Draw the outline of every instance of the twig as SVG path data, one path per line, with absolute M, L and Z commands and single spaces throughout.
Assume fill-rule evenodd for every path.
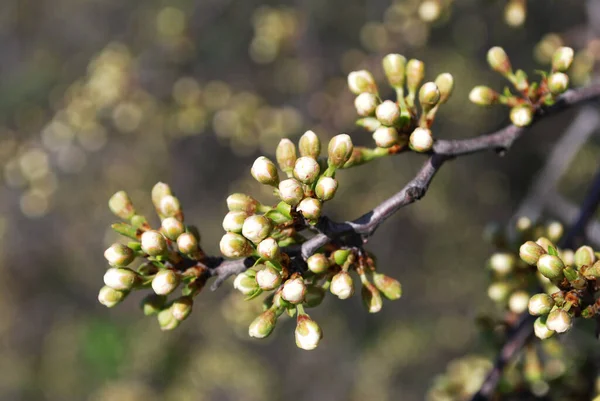
M 579 208 L 559 194 L 555 193 L 551 193 L 546 200 L 546 210 L 552 215 L 564 221 L 574 221 L 579 213 Z M 590 221 L 586 229 L 585 236 L 588 242 L 596 246 L 600 246 L 600 223 L 595 219 Z

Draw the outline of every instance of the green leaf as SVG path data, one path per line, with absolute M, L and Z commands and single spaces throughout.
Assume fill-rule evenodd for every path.
M 116 223 L 111 225 L 111 228 L 118 233 L 133 239 L 138 239 L 137 232 L 138 234 L 137 229 L 129 224 L 125 223 Z
M 254 291 L 254 292 L 247 296 L 244 300 L 247 301 L 251 300 L 257 297 L 261 294 L 262 294 L 263 290 L 259 288 Z
M 548 254 L 552 255 L 553 256 L 558 256 L 558 252 L 557 251 L 553 246 L 549 245 L 548 248 Z

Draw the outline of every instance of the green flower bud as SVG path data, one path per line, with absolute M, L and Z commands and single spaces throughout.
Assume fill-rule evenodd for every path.
M 369 71 L 363 70 L 351 72 L 348 76 L 348 84 L 349 88 L 354 94 L 358 95 L 365 92 L 376 94 L 377 92 L 377 87 L 374 79 L 372 75 Z
M 384 57 L 382 62 L 384 71 L 390 85 L 395 88 L 403 88 L 405 79 L 406 65 L 406 58 L 399 54 L 389 54 Z
M 332 253 L 332 258 L 335 263 L 340 266 L 343 266 L 346 262 L 351 254 L 351 250 L 347 249 L 338 249 Z
M 229 195 L 226 201 L 229 211 L 243 211 L 250 215 L 254 214 L 259 205 L 258 201 L 252 197 L 248 195 L 240 193 L 236 193 Z
M 288 204 L 292 206 L 296 206 L 304 197 L 304 193 L 303 188 L 300 182 L 293 178 L 282 180 L 279 185 L 279 193 L 281 200 Z
M 296 210 L 301 213 L 304 217 L 306 219 L 313 222 L 318 220 L 321 214 L 321 202 L 315 198 L 307 197 L 302 200 L 297 206 Z
M 600 277 L 600 261 L 596 261 L 592 266 L 588 265 L 584 266 L 581 268 L 581 272 L 584 276 L 585 277 L 589 279 L 599 279 Z
M 497 92 L 490 88 L 486 86 L 475 86 L 471 91 L 469 95 L 469 100 L 473 103 L 483 106 L 488 106 L 497 103 L 499 96 Z
M 273 186 L 277 186 L 279 182 L 277 168 L 271 160 L 264 156 L 259 156 L 255 161 L 251 169 L 251 173 L 254 178 L 261 184 Z
M 342 168 L 346 162 L 350 159 L 354 148 L 350 136 L 346 134 L 340 134 L 333 137 L 330 141 L 328 147 L 328 164 L 336 168 Z
M 226 233 L 222 238 L 220 242 L 220 250 L 223 255 L 230 258 L 239 258 L 249 256 L 252 252 L 252 247 L 249 241 L 240 234 L 232 233 Z
M 316 134 L 311 130 L 304 132 L 299 141 L 299 145 L 300 155 L 304 157 L 310 157 L 316 160 L 319 156 L 321 151 L 321 144 L 320 140 Z
M 501 303 L 505 302 L 508 298 L 510 294 L 511 289 L 507 282 L 493 282 L 488 288 L 487 292 L 488 296 L 492 301 L 496 302 Z
M 307 259 L 308 269 L 312 272 L 316 274 L 320 274 L 324 273 L 328 270 L 330 266 L 328 258 L 322 253 L 315 253 Z
M 171 306 L 170 305 L 171 312 L 174 318 L 180 322 L 186 319 L 190 314 L 192 310 L 193 302 L 192 298 L 187 296 L 183 296 L 174 300 Z
M 153 188 L 151 194 L 152 201 L 156 209 L 159 210 L 160 208 L 160 203 L 163 197 L 168 195 L 172 195 L 171 189 L 170 189 L 169 185 L 166 184 L 161 182 L 158 182 Z
M 388 148 L 398 143 L 398 133 L 396 129 L 392 127 L 381 126 L 375 130 L 372 136 L 377 146 L 384 148 Z
M 261 257 L 268 260 L 273 260 L 275 261 L 280 259 L 280 249 L 278 244 L 276 240 L 269 237 L 260 242 L 257 247 L 257 252 L 259 255 Z
M 586 288 L 588 283 L 584 277 L 579 271 L 574 269 L 571 267 L 566 267 L 563 271 L 564 276 L 565 276 L 573 288 L 578 290 L 582 290 Z
M 538 316 L 545 315 L 549 313 L 553 307 L 555 303 L 553 299 L 548 295 L 544 293 L 539 293 L 541 294 L 536 294 L 531 297 L 528 304 L 529 313 L 534 316 Z
M 349 273 L 344 271 L 341 271 L 333 277 L 331 282 L 330 289 L 331 293 L 335 295 L 341 299 L 346 299 L 354 294 L 354 290 L 353 281 Z
M 175 240 L 185 231 L 185 227 L 182 222 L 174 217 L 166 217 L 161 223 L 162 231 L 167 238 L 171 240 Z
M 354 104 L 358 115 L 364 117 L 371 116 L 374 114 L 377 107 L 379 103 L 379 101 L 376 95 L 369 93 L 362 93 L 356 97 Z
M 246 219 L 249 215 L 244 211 L 231 211 L 225 216 L 222 225 L 223 229 L 228 232 L 241 233 L 242 231 L 243 224 Z
M 431 131 L 427 128 L 417 127 L 410 136 L 409 141 L 410 147 L 414 150 L 418 152 L 425 152 L 429 151 L 432 147 L 434 142 Z
M 325 294 L 325 290 L 319 286 L 311 285 L 307 286 L 307 290 L 304 299 L 304 305 L 309 308 L 317 306 L 321 304 L 324 298 Z
M 392 126 L 400 121 L 401 114 L 400 109 L 398 105 L 394 102 L 390 100 L 386 100 L 378 105 L 375 112 L 377 119 L 384 125 L 388 126 Z
M 550 91 L 554 96 L 559 95 L 563 93 L 568 89 L 569 83 L 569 77 L 565 74 L 561 72 L 552 73 L 548 78 L 547 84 Z
M 506 53 L 503 48 L 495 46 L 490 49 L 487 54 L 487 59 L 488 63 L 493 70 L 505 76 L 509 75 L 511 73 L 512 69 L 510 61 Z
M 419 101 L 424 114 L 427 114 L 433 107 L 439 103 L 441 96 L 440 92 L 437 86 L 434 82 L 427 82 L 421 86 L 419 93 Z
M 528 307 L 529 300 L 529 294 L 525 291 L 514 291 L 509 298 L 508 304 L 509 308 L 513 313 L 520 314 L 526 311 Z
M 560 258 L 552 255 L 547 254 L 540 257 L 537 263 L 537 267 L 541 274 L 551 280 L 559 280 L 563 278 L 563 270 L 565 266 Z
M 157 317 L 161 330 L 165 331 L 168 330 L 172 330 L 178 327 L 180 323 L 174 316 L 170 307 L 166 309 L 162 310 L 158 313 Z
M 510 112 L 510 118 L 513 124 L 519 127 L 524 127 L 531 124 L 534 115 L 533 110 L 530 106 L 526 105 L 520 105 L 512 108 Z
M 180 278 L 178 274 L 174 271 L 169 269 L 165 269 L 158 272 L 153 279 L 151 284 L 153 289 L 156 294 L 161 295 L 167 295 L 174 291 L 178 286 L 180 282 Z
M 295 334 L 296 345 L 300 348 L 306 350 L 312 350 L 316 348 L 323 336 L 321 329 L 316 322 L 311 319 L 307 314 L 298 314 L 297 323 Z
M 562 333 L 568 331 L 572 326 L 572 318 L 567 312 L 562 309 L 555 309 L 549 313 L 547 318 L 546 325 L 549 329 L 558 333 Z
M 547 318 L 546 316 L 540 316 L 535 320 L 534 325 L 534 332 L 536 336 L 537 337 L 541 339 L 547 339 L 553 336 L 555 332 L 548 328 L 546 324 Z
M 128 220 L 135 215 L 135 209 L 128 195 L 125 191 L 119 191 L 114 194 L 109 200 L 109 208 L 113 214 L 120 218 L 124 220 Z
M 167 298 L 165 296 L 154 294 L 156 293 L 150 293 L 142 299 L 141 303 L 141 307 L 143 311 L 144 315 L 148 316 L 158 314 L 163 308 L 165 304 Z
M 137 273 L 130 269 L 126 268 L 120 268 L 114 267 L 108 269 L 103 277 L 105 285 L 119 291 L 129 291 L 139 282 L 139 278 Z
M 108 262 L 111 266 L 120 267 L 124 267 L 128 265 L 135 259 L 135 255 L 132 249 L 122 244 L 116 243 L 108 248 L 104 253 L 104 256 Z
M 515 256 L 509 253 L 496 253 L 489 259 L 489 265 L 492 270 L 499 275 L 504 276 L 514 270 L 516 263 Z
M 188 232 L 189 233 L 184 233 L 180 235 L 177 239 L 177 244 L 179 251 L 183 253 L 188 255 L 192 255 L 198 251 L 198 240 L 193 234 Z
M 566 47 L 559 47 L 554 53 L 552 57 L 552 70 L 555 71 L 564 72 L 570 67 L 574 57 L 574 52 L 572 48 Z
M 520 247 L 519 252 L 520 257 L 523 261 L 532 266 L 536 265 L 539 259 L 543 255 L 547 253 L 541 246 L 536 243 L 532 241 L 527 241 Z
M 425 67 L 423 61 L 412 59 L 407 62 L 406 68 L 406 73 L 407 87 L 410 93 L 416 93 L 420 85 L 424 78 L 425 72 Z
M 320 200 L 325 201 L 331 200 L 334 197 L 338 187 L 338 183 L 336 179 L 329 177 L 322 176 L 318 181 L 315 187 L 315 193 Z
M 259 215 L 250 216 L 244 221 L 242 229 L 242 235 L 249 240 L 256 244 L 260 243 L 264 239 L 268 237 L 271 232 L 272 228 L 272 223 L 267 217 Z
M 547 238 L 543 237 L 541 237 L 535 242 L 539 245 L 547 252 L 548 252 L 549 247 L 554 247 L 552 248 L 557 249 L 556 245 L 554 245 L 554 243 Z
M 356 122 L 357 125 L 362 127 L 369 131 L 373 132 L 374 131 L 381 126 L 381 123 L 376 118 L 372 117 L 366 117 L 358 120 Z
M 249 336 L 255 338 L 264 338 L 270 335 L 274 328 L 276 324 L 277 318 L 276 312 L 272 309 L 268 309 L 257 317 L 249 326 Z
M 164 254 L 167 250 L 167 246 L 166 241 L 164 237 L 160 232 L 154 230 L 150 230 L 143 233 L 141 237 L 141 244 L 142 250 L 146 253 L 151 256 L 156 256 Z
M 282 289 L 281 296 L 284 300 L 289 302 L 293 304 L 297 304 L 303 302 L 306 291 L 306 285 L 301 277 L 296 277 L 287 280 L 284 284 Z
M 267 265 L 256 273 L 256 281 L 259 287 L 263 290 L 268 291 L 273 290 L 280 286 L 282 279 L 280 273 L 275 269 Z
M 369 313 L 376 313 L 380 311 L 383 305 L 381 294 L 375 286 L 365 280 L 362 285 L 361 294 L 363 302 L 366 308 Z
M 107 286 L 105 286 L 100 289 L 98 296 L 98 301 L 103 305 L 107 307 L 113 307 L 122 301 L 123 301 L 129 292 L 117 290 Z
M 296 150 L 295 146 L 291 140 L 284 138 L 279 143 L 276 149 L 276 159 L 280 169 L 285 172 L 288 173 L 292 171 L 296 161 L 297 157 Z
M 295 178 L 301 182 L 305 184 L 312 184 L 317 178 L 320 172 L 320 167 L 317 161 L 310 157 L 306 157 L 304 156 L 297 159 L 293 172 Z
M 374 272 L 373 275 L 373 283 L 386 298 L 390 300 L 396 300 L 400 298 L 402 294 L 401 284 L 399 281 L 380 273 Z
M 241 292 L 244 295 L 250 295 L 256 292 L 259 288 L 255 278 L 248 275 L 246 271 L 245 273 L 238 274 L 235 279 L 233 284 L 234 288 Z
M 449 73 L 442 73 L 436 77 L 435 83 L 438 88 L 440 95 L 439 104 L 444 104 L 449 98 L 453 92 L 454 82 L 453 76 Z
M 169 217 L 176 217 L 181 215 L 181 208 L 179 200 L 175 196 L 171 195 L 164 195 L 160 201 L 159 206 L 159 213 L 164 216 Z
M 578 269 L 586 265 L 590 266 L 594 264 L 596 260 L 596 256 L 593 249 L 589 246 L 583 246 L 578 248 L 574 255 L 574 262 Z

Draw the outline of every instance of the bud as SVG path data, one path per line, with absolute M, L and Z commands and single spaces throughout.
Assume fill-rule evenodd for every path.
M 183 296 L 174 300 L 171 306 L 170 305 L 171 312 L 174 318 L 180 322 L 186 319 L 190 314 L 192 310 L 193 302 L 192 298 L 187 296 Z
M 390 85 L 395 88 L 403 88 L 405 79 L 406 62 L 406 58 L 399 54 L 389 54 L 384 57 L 382 62 L 384 71 Z
M 572 48 L 566 47 L 561 47 L 555 51 L 552 57 L 552 71 L 564 72 L 570 67 L 574 57 L 574 52 Z
M 337 265 L 342 266 L 346 263 L 352 252 L 348 249 L 339 249 L 335 251 L 331 255 L 333 260 Z
M 316 134 L 311 130 L 304 132 L 299 141 L 299 145 L 300 155 L 306 157 L 310 157 L 316 160 L 319 156 L 321 151 L 321 144 L 320 140 Z
M 282 280 L 280 273 L 275 269 L 269 266 L 267 266 L 260 270 L 256 274 L 256 281 L 259 287 L 263 290 L 268 291 L 272 290 L 276 288 L 281 284 Z
M 327 201 L 333 199 L 337 190 L 338 184 L 337 180 L 333 178 L 322 176 L 318 181 L 315 187 L 315 193 L 319 199 L 323 201 Z
M 435 83 L 438 88 L 440 94 L 439 105 L 447 102 L 453 91 L 454 82 L 453 77 L 450 73 L 442 73 L 435 78 Z
M 307 197 L 302 200 L 298 205 L 296 209 L 303 215 L 305 219 L 312 221 L 317 221 L 321 214 L 321 202 L 315 198 Z
M 487 54 L 487 59 L 488 63 L 493 70 L 505 76 L 511 73 L 512 69 L 510 61 L 506 53 L 503 48 L 495 46 L 490 49 Z
M 526 10 L 524 1 L 516 0 L 510 0 L 507 4 L 504 11 L 504 18 L 507 24 L 514 27 L 520 26 L 524 23 L 526 16 Z
M 175 217 L 181 215 L 181 208 L 179 200 L 175 196 L 171 195 L 164 195 L 160 201 L 159 206 L 159 213 L 164 216 L 171 217 Z
M 293 178 L 282 180 L 279 185 L 279 194 L 281 199 L 286 203 L 292 206 L 296 206 L 304 197 L 304 192 L 302 186 L 299 181 Z
M 167 250 L 167 245 L 164 236 L 159 232 L 154 230 L 150 230 L 143 233 L 141 237 L 141 244 L 142 250 L 146 253 L 151 256 L 156 256 L 164 254 Z
M 529 294 L 525 291 L 517 291 L 512 293 L 509 299 L 508 304 L 509 308 L 513 313 L 520 314 L 526 311 L 528 307 L 529 300 Z
M 548 223 L 546 227 L 546 233 L 548 237 L 551 241 L 559 241 L 562 236 L 564 232 L 564 228 L 562 224 L 560 222 L 554 221 L 549 223 Z
M 114 267 L 108 269 L 103 277 L 105 285 L 106 285 L 116 290 L 123 291 L 127 291 L 132 289 L 138 282 L 139 277 L 138 277 L 137 273 L 130 269 L 124 268 L 118 268 Z
M 493 282 L 488 288 L 487 294 L 490 299 L 495 302 L 501 303 L 507 300 L 510 294 L 511 289 L 507 282 Z
M 220 250 L 223 255 L 230 258 L 239 258 L 249 256 L 252 252 L 252 247 L 247 239 L 242 236 L 242 235 L 234 233 L 226 233 L 222 238 L 220 242 Z
M 556 245 L 554 245 L 554 243 L 547 238 L 543 237 L 541 237 L 535 242 L 539 245 L 547 252 L 548 252 L 549 247 L 551 247 L 555 249 L 557 249 Z
M 148 316 L 157 314 L 161 311 L 165 304 L 167 298 L 165 296 L 154 294 L 156 293 L 150 293 L 142 299 L 141 303 L 141 307 L 143 311 L 144 315 Z
M 135 259 L 135 255 L 132 249 L 122 244 L 116 243 L 108 248 L 104 253 L 104 257 L 106 258 L 108 262 L 111 266 L 120 267 L 124 267 L 128 265 Z
M 328 258 L 322 253 L 315 253 L 307 259 L 308 269 L 312 272 L 316 274 L 321 274 L 327 271 L 330 266 Z
M 489 265 L 492 270 L 499 275 L 504 276 L 513 271 L 516 264 L 516 261 L 514 255 L 507 253 L 496 253 L 489 259 Z
M 469 100 L 473 103 L 483 106 L 488 106 L 497 103 L 499 96 L 497 92 L 490 88 L 486 86 L 475 86 L 471 91 L 469 95 Z
M 560 258 L 552 255 L 547 254 L 540 257 L 537 263 L 537 267 L 541 274 L 547 278 L 551 280 L 559 280 L 563 278 L 563 270 L 565 266 Z
M 563 271 L 564 276 L 566 277 L 570 284 L 572 288 L 578 290 L 582 290 L 587 287 L 588 283 L 583 275 L 577 270 L 571 267 L 566 267 Z
M 345 271 L 341 271 L 333 277 L 331 282 L 330 289 L 331 293 L 335 295 L 341 299 L 346 299 L 354 294 L 354 290 L 353 281 L 349 273 Z
M 276 324 L 277 318 L 276 312 L 272 309 L 268 309 L 257 317 L 249 326 L 249 336 L 255 338 L 264 338 L 270 335 L 274 328 Z
M 408 61 L 406 67 L 406 71 L 407 87 L 410 93 L 416 93 L 419 86 L 424 79 L 425 69 L 424 63 L 421 60 L 412 59 Z
M 569 266 L 574 265 L 574 253 L 572 250 L 568 249 L 563 249 L 565 250 L 559 250 L 559 256 L 566 266 Z
M 198 240 L 193 234 L 188 232 L 189 233 L 184 233 L 180 235 L 177 239 L 177 244 L 179 251 L 185 254 L 191 255 L 195 253 L 198 249 Z
M 541 339 L 547 339 L 551 337 L 555 332 L 548 328 L 546 324 L 547 318 L 546 316 L 541 316 L 536 319 L 534 323 L 534 332 L 536 336 L 537 337 Z
M 547 84 L 550 91 L 554 96 L 559 95 L 563 93 L 568 89 L 569 81 L 569 77 L 565 74 L 561 72 L 552 73 L 548 78 Z
M 174 217 L 166 217 L 161 223 L 161 227 L 163 232 L 165 236 L 171 240 L 175 240 L 185 231 L 185 227 L 182 222 Z
M 541 294 L 536 294 L 531 297 L 528 304 L 529 313 L 534 316 L 539 316 L 548 314 L 551 310 L 555 303 L 551 296 L 543 293 L 539 293 Z
M 383 305 L 383 303 L 380 292 L 379 293 L 378 289 L 365 279 L 362 286 L 361 293 L 362 298 L 363 302 L 369 313 L 376 313 L 380 311 Z
M 386 298 L 390 300 L 396 300 L 400 298 L 402 294 L 401 284 L 399 281 L 380 273 L 374 272 L 373 275 L 373 283 Z
M 307 314 L 302 314 L 298 313 L 297 324 L 295 334 L 296 345 L 300 348 L 306 350 L 312 350 L 316 348 L 322 338 L 322 333 L 321 329 L 316 322 L 311 319 Z
M 572 324 L 572 319 L 570 315 L 566 311 L 562 309 L 555 309 L 549 313 L 547 319 L 546 324 L 549 329 L 558 333 L 562 333 L 567 331 L 571 328 Z
M 107 307 L 113 307 L 119 303 L 127 296 L 128 292 L 116 290 L 107 286 L 105 286 L 100 289 L 98 296 L 98 301 L 103 305 Z
M 377 92 L 377 87 L 374 79 L 372 75 L 369 71 L 364 70 L 360 70 L 351 72 L 348 76 L 348 84 L 349 88 L 354 94 L 358 95 L 365 92 L 376 94 Z
M 381 126 L 375 130 L 372 136 L 377 146 L 383 148 L 388 148 L 398 143 L 398 133 L 396 129 L 392 127 Z
M 252 197 L 248 195 L 240 193 L 235 193 L 230 195 L 229 195 L 226 201 L 228 209 L 231 211 L 243 211 L 250 215 L 254 214 L 259 205 L 258 201 Z
M 284 283 L 281 295 L 283 299 L 293 304 L 297 304 L 303 302 L 306 291 L 306 285 L 301 277 L 296 277 L 288 280 Z
M 513 124 L 519 127 L 524 127 L 530 124 L 533 120 L 533 109 L 528 105 L 520 105 L 512 108 L 510 112 L 510 118 Z
M 357 96 L 354 102 L 355 108 L 359 116 L 367 117 L 373 115 L 379 103 L 379 101 L 376 95 L 369 93 L 362 93 Z
M 228 232 L 241 233 L 242 231 L 243 224 L 246 219 L 249 215 L 244 211 L 229 211 L 224 218 L 222 224 L 223 229 Z
M 320 167 L 318 163 L 314 158 L 304 156 L 297 159 L 296 163 L 293 170 L 294 177 L 304 184 L 312 184 L 317 178 L 320 172 Z
M 295 146 L 291 140 L 284 138 L 279 143 L 276 149 L 276 159 L 280 169 L 285 172 L 288 173 L 292 171 L 295 164 L 297 158 Z
M 269 237 L 260 242 L 257 247 L 257 252 L 259 255 L 261 257 L 268 260 L 280 260 L 280 249 L 276 240 Z
M 264 156 L 259 156 L 255 161 L 251 169 L 251 173 L 254 178 L 261 184 L 273 186 L 277 186 L 279 182 L 277 168 L 271 160 Z
M 164 331 L 168 330 L 172 330 L 178 327 L 180 322 L 175 318 L 170 307 L 166 309 L 162 310 L 158 313 L 157 318 L 160 328 Z
M 441 96 L 440 92 L 437 86 L 434 82 L 427 82 L 421 86 L 419 93 L 419 100 L 423 113 L 423 114 L 427 114 L 433 107 L 439 103 Z
M 541 246 L 536 243 L 532 241 L 527 241 L 520 247 L 519 252 L 520 257 L 523 261 L 532 266 L 537 264 L 538 260 L 543 255 L 547 253 Z
M 242 233 L 244 237 L 256 244 L 260 243 L 264 239 L 268 237 L 272 229 L 272 225 L 271 221 L 267 217 L 260 215 L 254 215 L 250 216 L 244 221 L 242 229 Z
M 328 164 L 336 168 L 342 168 L 345 163 L 349 160 L 352 154 L 353 150 L 353 146 L 352 141 L 349 135 L 345 134 L 340 134 L 333 137 L 330 141 L 328 147 Z
M 367 117 L 357 120 L 356 123 L 357 125 L 362 127 L 369 131 L 373 132 L 374 131 L 381 126 L 381 123 L 374 117 Z
M 128 195 L 125 191 L 119 191 L 114 194 L 109 200 L 109 208 L 113 214 L 120 218 L 124 220 L 128 220 L 135 214 L 135 210 L 133 205 Z
M 307 307 L 315 307 L 321 304 L 323 299 L 325 295 L 325 291 L 322 287 L 314 285 L 307 286 L 307 291 L 304 298 L 304 305 Z
M 375 112 L 377 119 L 384 125 L 388 126 L 392 126 L 399 122 L 401 114 L 399 106 L 394 102 L 390 100 L 386 100 L 378 105 Z
M 596 257 L 593 249 L 589 246 L 583 246 L 578 248 L 574 256 L 574 262 L 578 269 L 585 265 L 591 266 L 595 263 Z
M 410 147 L 414 150 L 418 152 L 427 152 L 432 148 L 433 144 L 433 139 L 431 131 L 427 128 L 417 127 L 410 136 L 409 141 Z
M 250 276 L 248 273 L 249 271 L 245 272 L 237 275 L 235 279 L 233 284 L 234 288 L 241 292 L 244 295 L 250 295 L 256 292 L 259 288 L 255 278 Z M 251 272 L 254 273 L 254 271 Z
M 152 201 L 156 209 L 159 210 L 160 208 L 160 203 L 163 197 L 168 195 L 172 195 L 171 189 L 170 188 L 167 184 L 160 182 L 158 182 L 153 188 L 151 192 L 151 195 Z
M 152 281 L 152 287 L 155 293 L 159 295 L 167 295 L 174 291 L 178 286 L 180 282 L 180 278 L 178 274 L 174 271 L 169 269 L 163 269 L 157 273 Z

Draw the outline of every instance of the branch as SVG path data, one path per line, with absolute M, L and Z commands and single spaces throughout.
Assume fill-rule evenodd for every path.
M 564 221 L 574 221 L 577 217 L 579 210 L 577 206 L 568 200 L 561 195 L 556 193 L 551 193 L 546 201 L 546 208 L 550 214 Z M 596 246 L 600 247 L 600 223 L 595 219 L 590 221 L 586 229 L 585 234 L 587 241 Z

